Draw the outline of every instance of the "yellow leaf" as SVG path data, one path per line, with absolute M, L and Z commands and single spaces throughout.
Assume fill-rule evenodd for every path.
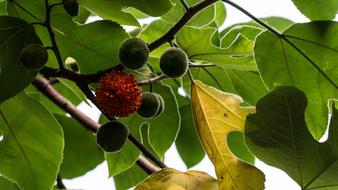
M 217 180 L 205 173 L 200 171 L 189 171 L 184 173 L 171 168 L 165 168 L 153 174 L 143 182 L 136 187 L 135 190 L 218 190 Z
M 240 103 L 242 103 L 242 99 L 234 94 L 226 93 L 205 85 L 199 81 L 195 81 L 192 86 L 191 94 L 192 102 L 192 107 L 194 118 L 202 144 L 212 162 L 213 162 L 218 180 L 218 185 L 220 190 L 260 190 L 264 189 L 264 183 L 265 179 L 263 173 L 255 167 L 237 159 L 231 152 L 227 145 L 227 135 L 233 131 L 243 131 L 245 119 L 248 114 L 255 112 L 254 108 L 246 108 L 240 107 Z

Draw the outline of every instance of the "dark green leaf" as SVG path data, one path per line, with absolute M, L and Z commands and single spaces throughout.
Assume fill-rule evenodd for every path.
M 277 36 L 267 31 L 261 34 L 257 37 L 254 49 L 256 62 L 261 75 L 267 87 L 271 89 L 277 84 L 293 85 L 306 93 L 308 99 L 309 105 L 306 111 L 306 119 L 310 131 L 317 140 L 324 134 L 327 124 L 327 114 L 328 116 L 327 100 L 338 97 L 338 88 L 337 84 L 338 78 L 338 64 L 336 64 L 338 59 L 338 23 L 327 21 L 318 21 L 316 22 L 301 24 L 295 24 L 283 33 L 283 36 Z
M 192 114 L 191 105 L 190 103 L 180 107 L 181 123 L 180 131 L 179 132 L 176 141 L 176 145 L 178 152 L 180 155 L 182 159 L 188 168 L 190 168 L 197 164 L 204 158 L 205 154 L 205 153 L 198 136 Z
M 17 18 L 6 16 L 0 16 L 0 84 L 1 88 L 0 95 L 0 103 L 9 98 L 13 96 L 21 91 L 32 81 L 36 74 L 36 72 L 28 69 L 24 66 L 20 59 L 20 55 L 22 50 L 27 44 L 34 43 L 41 43 L 39 39 L 35 33 L 33 26 L 27 23 L 23 20 Z
M 63 161 L 60 168 L 60 175 L 64 178 L 68 179 L 84 175 L 87 172 L 95 168 L 99 164 L 104 161 L 103 153 L 101 149 L 97 145 L 95 141 L 95 136 L 91 132 L 86 129 L 78 122 L 72 118 L 56 114 L 54 115 L 62 127 L 64 133 L 65 143 L 64 156 Z
M 130 14 L 123 12 L 122 9 L 129 7 L 133 7 L 145 13 L 150 16 L 156 17 L 160 16 L 170 10 L 172 6 L 170 0 L 125 0 L 121 1 L 111 0 L 95 0 L 97 1 L 89 0 L 78 0 L 79 4 L 87 8 L 97 15 L 105 19 L 112 20 L 124 25 L 138 25 L 138 21 Z
M 62 153 L 64 146 L 63 133 L 58 123 L 46 108 L 36 101 L 22 93 L 21 93 L 16 96 L 2 103 L 0 107 L 0 128 L 3 133 L 3 139 L 0 143 L 0 173 L 15 182 L 24 189 L 44 190 L 51 189 L 55 181 L 62 158 Z
M 305 1 L 303 0 L 292 0 L 293 2 L 300 11 L 301 12 L 307 17 L 312 20 L 331 20 L 335 18 L 338 12 L 338 0 L 324 0 L 326 1 L 318 0 Z
M 74 0 L 62 0 L 63 6 L 66 11 L 70 16 L 74 17 L 78 15 L 79 13 L 79 4 Z
M 307 128 L 305 120 L 305 111 L 307 104 L 307 100 L 305 94 L 299 90 L 293 87 L 277 87 L 275 90 L 264 97 L 257 103 L 257 110 L 256 114 L 249 115 L 246 121 L 245 128 L 246 142 L 252 152 L 260 159 L 268 164 L 279 168 L 283 170 L 305 190 L 309 189 L 328 190 L 334 190 L 338 188 L 337 180 L 338 178 L 338 124 L 337 115 L 338 117 L 338 111 L 334 108 L 329 127 L 329 139 L 324 143 L 320 143 L 313 139 Z

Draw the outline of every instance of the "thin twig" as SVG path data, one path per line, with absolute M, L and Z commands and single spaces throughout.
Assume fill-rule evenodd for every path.
M 75 105 L 74 105 L 61 95 L 53 86 L 49 84 L 49 81 L 42 77 L 36 77 L 32 82 L 35 87 L 48 98 L 78 121 L 85 127 L 89 130 L 93 132 L 96 132 L 100 126 L 101 125 L 97 123 L 77 109 Z M 147 172 L 155 172 L 159 170 L 156 166 L 141 155 L 140 155 L 138 160 L 137 163 L 139 165 L 143 168 L 147 168 Z
M 137 84 L 141 86 L 142 85 L 146 85 L 155 83 L 155 82 L 166 78 L 168 77 L 164 74 L 161 74 L 153 78 L 144 80 L 138 82 Z
M 59 189 L 67 189 L 62 180 L 62 178 L 59 174 L 57 177 L 56 183 L 56 187 Z
M 219 0 L 204 0 L 199 3 L 189 8 L 188 10 L 181 18 L 169 31 L 159 38 L 148 45 L 149 50 L 152 51 L 159 47 L 165 43 L 174 39 L 174 37 L 184 26 L 184 25 L 188 23 L 192 17 L 200 11 L 214 3 L 218 1 Z
M 186 0 L 180 0 L 180 1 L 186 12 L 189 11 L 189 7 L 188 4 L 184 1 Z
M 224 2 L 232 6 L 240 11 L 252 19 L 259 24 L 265 28 L 278 36 L 279 36 L 283 35 L 276 30 L 258 18 L 253 15 L 243 8 L 230 0 L 221 0 Z
M 52 45 L 54 53 L 56 57 L 59 67 L 60 70 L 64 70 L 65 69 L 63 63 L 61 55 L 58 47 L 57 44 L 54 32 L 53 31 L 51 25 L 51 14 L 52 8 L 58 5 L 60 5 L 60 3 L 49 5 L 48 0 L 45 0 L 46 20 L 44 24 L 45 24 L 48 30 L 48 31 Z
M 198 67 L 196 68 L 205 67 L 213 67 L 218 65 L 214 64 L 194 64 L 190 63 L 189 66 L 191 68 L 195 68 Z

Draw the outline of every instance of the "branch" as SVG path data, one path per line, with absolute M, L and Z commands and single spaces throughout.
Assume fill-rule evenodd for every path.
M 156 77 L 144 80 L 138 82 L 137 84 L 141 86 L 142 85 L 152 84 L 157 81 L 167 78 L 167 76 L 163 74 L 157 76 Z
M 189 11 L 189 7 L 187 3 L 186 4 L 185 0 L 180 0 L 181 3 L 185 10 L 185 11 Z
M 219 0 L 203 0 L 203 1 L 189 8 L 188 9 L 178 22 L 166 33 L 162 36 L 148 45 L 149 50 L 152 51 L 164 44 L 172 40 L 177 33 L 183 28 L 185 24 L 187 24 L 192 17 L 200 11 L 205 8 L 218 1 Z
M 61 176 L 59 174 L 57 177 L 56 183 L 56 187 L 59 189 L 67 189 L 62 180 Z
M 57 90 L 53 88 L 53 86 L 49 84 L 49 81 L 42 77 L 36 77 L 32 82 L 35 87 L 42 93 L 62 109 L 67 112 L 74 118 L 78 121 L 85 127 L 89 130 L 93 132 L 96 132 L 100 126 L 101 125 L 97 123 L 77 109 L 75 105 L 74 105 L 61 95 Z M 147 172 L 155 172 L 159 170 L 156 166 L 146 159 L 144 156 L 140 155 L 139 160 L 138 158 L 137 164 L 141 166 L 143 169 L 147 169 L 146 173 Z
M 50 5 L 48 4 L 48 0 L 45 0 L 45 4 L 46 16 L 45 26 L 47 27 L 50 38 L 52 45 L 52 50 L 53 50 L 57 60 L 59 67 L 60 70 L 64 70 L 65 69 L 63 63 L 61 55 L 57 45 L 55 35 L 52 29 L 51 24 L 51 14 L 52 8 L 58 5 L 62 4 L 63 3 L 59 3 Z
M 98 71 L 97 73 L 91 74 L 81 74 L 65 69 L 64 70 L 60 70 L 48 67 L 45 67 L 40 70 L 41 71 L 39 72 L 47 78 L 52 77 L 56 77 L 65 78 L 70 80 L 76 83 L 79 83 L 86 84 L 98 82 L 101 77 L 102 76 L 112 70 L 122 70 L 125 68 L 120 64 L 119 64 L 112 67 L 102 71 Z
M 282 36 L 282 34 L 281 34 L 276 30 L 270 26 L 268 25 L 264 22 L 250 13 L 240 6 L 230 0 L 221 0 L 224 2 L 232 6 L 240 11 L 252 19 L 259 24 L 265 28 L 278 36 Z

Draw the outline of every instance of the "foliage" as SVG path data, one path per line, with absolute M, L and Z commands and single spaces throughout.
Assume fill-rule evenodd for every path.
M 296 23 L 281 17 L 257 18 L 231 0 L 95 0 L 33 0 L 0 0 L 0 187 L 9 190 L 34 190 L 65 189 L 62 178 L 70 179 L 83 175 L 104 161 L 108 162 L 109 176 L 114 178 L 117 189 L 125 190 L 131 187 L 138 189 L 219 189 L 233 190 L 264 189 L 265 175 L 254 166 L 255 157 L 275 167 L 282 169 L 304 189 L 338 189 L 336 133 L 337 135 L 338 53 L 337 22 L 332 21 L 338 12 L 338 0 L 312 1 L 292 0 L 298 10 L 312 21 L 305 23 Z M 94 91 L 98 92 L 99 81 L 106 73 L 116 72 L 136 78 L 133 85 L 139 92 L 156 94 L 156 108 L 149 118 L 140 117 L 136 112 L 117 117 L 116 112 L 104 112 L 103 108 L 121 112 L 125 110 L 124 103 L 135 104 L 131 84 L 117 76 L 114 81 L 104 80 L 107 88 L 99 94 L 103 97 L 97 105 Z M 174 143 L 188 169 L 199 163 L 206 154 L 215 166 L 217 180 L 200 171 L 180 172 L 164 164 L 164 154 Z M 184 58 L 184 69 L 175 72 L 175 65 L 165 69 L 173 73 L 181 73 L 172 78 L 160 66 L 160 58 L 169 49 L 180 50 Z M 223 27 L 226 17 L 225 3 L 232 6 L 250 17 L 252 21 Z M 133 36 L 142 42 L 142 63 L 126 68 L 121 64 L 122 59 L 130 65 L 134 64 L 133 50 L 141 48 L 136 44 L 120 49 L 122 43 Z M 100 121 L 94 121 L 75 107 L 79 104 L 91 102 L 101 111 Z M 48 61 L 44 67 L 27 68 L 27 63 L 23 64 L 22 60 L 46 60 L 47 54 L 34 53 L 28 44 L 35 44 L 48 52 Z M 110 134 L 98 129 L 110 119 L 127 127 Z M 104 152 L 96 143 L 96 136 L 92 133 L 97 133 L 100 143 L 104 141 L 105 151 L 115 147 L 114 152 Z M 324 143 L 318 142 L 327 129 L 329 125 L 329 139 Z M 100 16 L 103 20 L 87 22 L 91 16 Z M 144 26 L 140 24 L 141 19 L 152 21 Z M 140 98 L 133 112 L 141 107 Z M 33 52 L 34 57 L 26 56 L 26 52 Z M 126 30 L 127 26 L 134 26 L 135 30 Z M 119 51 L 123 50 L 123 58 L 119 57 Z

